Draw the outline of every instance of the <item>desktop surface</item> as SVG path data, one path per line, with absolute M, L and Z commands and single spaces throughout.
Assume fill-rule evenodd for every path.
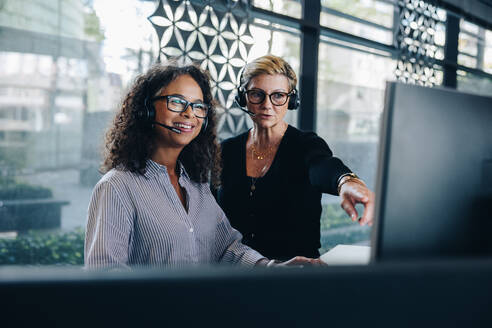
M 163 270 L 97 273 L 79 271 L 8 268 L 0 271 L 0 305 L 2 309 L 2 327 L 69 327 L 73 326 L 96 327 L 316 327 L 324 326 L 343 327 L 491 327 L 492 261 L 442 261 L 402 263 L 384 263 L 375 265 L 323 267 L 290 269 L 195 268 L 191 270 Z

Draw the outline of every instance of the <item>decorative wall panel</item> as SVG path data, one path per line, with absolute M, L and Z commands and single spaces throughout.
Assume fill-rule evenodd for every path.
M 166 0 L 159 0 L 155 12 L 148 17 L 154 27 L 158 37 L 160 48 L 158 61 L 162 61 L 172 58 L 177 58 L 182 62 L 187 63 L 196 62 L 204 69 L 208 70 L 212 79 L 212 90 L 214 98 L 219 102 L 219 121 L 218 130 L 220 138 L 225 138 L 236 135 L 248 128 L 246 114 L 239 110 L 234 100 L 241 70 L 246 63 L 253 40 L 249 30 L 249 9 L 247 0 L 216 0 L 200 1 L 188 0 L 184 1 Z
M 437 25 L 443 23 L 437 13 L 438 7 L 419 0 L 399 0 L 398 5 L 400 14 L 396 40 L 396 44 L 400 51 L 397 66 L 395 73 L 398 80 L 408 83 L 413 83 L 428 86 L 432 86 L 439 83 L 436 66 L 436 59 L 442 59 L 442 47 L 436 44 L 435 37 L 437 30 Z

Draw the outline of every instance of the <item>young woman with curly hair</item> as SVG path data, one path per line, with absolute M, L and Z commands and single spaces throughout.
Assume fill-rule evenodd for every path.
M 174 266 L 197 264 L 224 263 L 251 265 L 263 265 L 273 263 L 251 248 L 241 243 L 242 235 L 233 228 L 211 194 L 209 183 L 218 184 L 220 173 L 220 151 L 216 135 L 216 115 L 208 75 L 195 65 L 181 66 L 175 63 L 153 66 L 147 73 L 139 76 L 125 98 L 106 137 L 106 153 L 102 169 L 105 174 L 95 186 L 89 206 L 85 246 L 85 263 L 87 268 L 126 268 L 151 265 Z M 317 259 L 295 258 L 282 265 L 305 263 L 317 264 Z

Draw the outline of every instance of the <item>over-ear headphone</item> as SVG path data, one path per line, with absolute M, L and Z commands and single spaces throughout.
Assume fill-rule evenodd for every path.
M 151 103 L 149 104 L 150 100 L 148 95 L 144 101 L 144 107 L 140 110 L 137 113 L 137 118 L 143 122 L 148 124 L 152 124 L 155 120 L 155 116 L 156 114 L 154 105 Z
M 288 104 L 288 109 L 291 110 L 296 110 L 299 108 L 300 102 L 298 93 L 297 88 L 294 88 L 291 92 L 291 93 Z
M 297 88 L 294 88 L 291 92 L 288 103 L 288 107 L 286 107 L 290 110 L 297 110 L 300 104 Z M 247 103 L 246 96 L 246 90 L 240 85 L 239 85 L 235 99 L 235 100 L 240 107 L 246 107 Z M 240 76 L 239 83 L 241 83 L 244 70 L 243 69 Z
M 235 100 L 240 107 L 246 107 L 247 103 L 246 98 L 246 93 L 243 87 L 239 86 L 237 89 L 237 93 L 235 97 Z
M 147 96 L 144 101 L 144 107 L 140 110 L 137 113 L 137 118 L 146 124 L 151 125 L 155 123 L 156 110 L 150 97 L 148 96 Z M 201 130 L 200 132 L 205 131 L 207 127 L 208 123 L 208 117 L 204 117 L 202 125 Z M 161 122 L 158 124 L 162 126 Z

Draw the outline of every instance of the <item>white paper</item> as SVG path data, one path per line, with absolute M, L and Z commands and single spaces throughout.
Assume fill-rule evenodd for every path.
M 327 264 L 332 265 L 364 265 L 369 263 L 370 257 L 370 246 L 346 245 L 339 244 L 327 252 L 320 256 L 320 259 Z

